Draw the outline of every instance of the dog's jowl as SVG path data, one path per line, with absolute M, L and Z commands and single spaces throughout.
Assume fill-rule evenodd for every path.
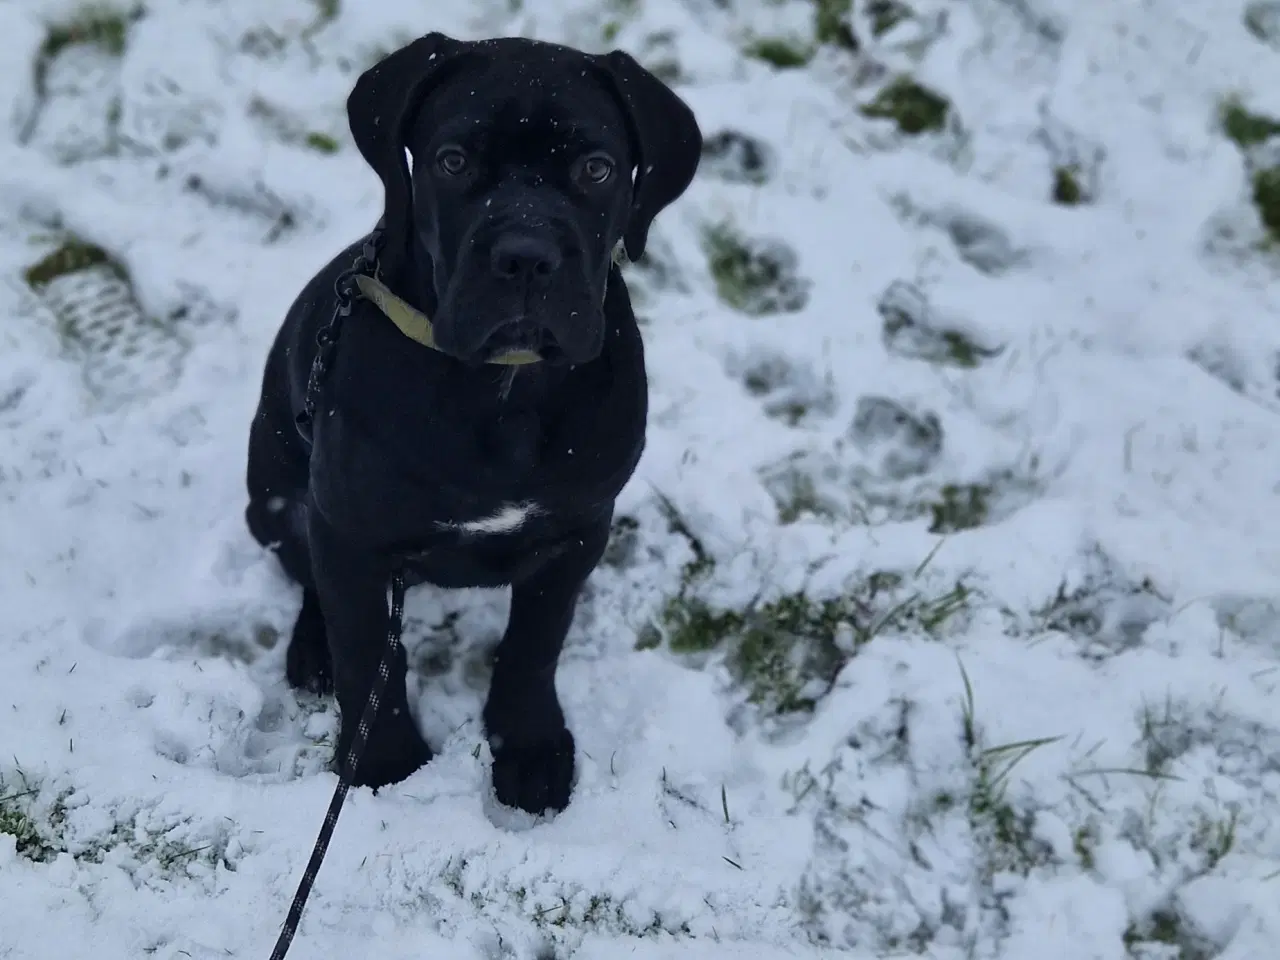
M 574 780 L 574 743 L 556 693 L 556 666 L 581 588 L 602 556 L 617 495 L 632 475 L 644 445 L 648 389 L 640 334 L 612 252 L 620 241 L 633 261 L 643 253 L 651 223 L 691 184 L 702 146 L 693 113 L 669 88 L 625 54 L 589 55 L 565 47 L 516 38 L 466 42 L 431 33 L 390 55 L 360 77 L 346 105 L 356 146 L 384 185 L 381 248 L 336 344 L 311 421 L 298 427 L 319 332 L 335 313 L 335 281 L 363 250 L 364 237 L 339 254 L 309 282 L 294 302 L 266 360 L 260 403 L 249 434 L 247 520 L 252 532 L 302 588 L 302 604 L 287 651 L 287 678 L 296 687 L 335 692 L 343 716 L 337 756 L 344 756 L 369 693 L 388 630 L 387 586 L 393 570 L 442 588 L 511 586 L 510 618 L 498 649 L 483 719 L 493 758 L 493 782 L 499 801 L 533 812 L 564 809 Z M 409 711 L 401 649 L 360 765 L 356 783 L 378 786 L 402 780 L 432 757 Z

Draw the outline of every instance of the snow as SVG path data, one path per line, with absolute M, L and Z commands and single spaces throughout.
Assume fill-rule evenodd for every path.
M 565 813 L 539 822 L 496 807 L 478 721 L 486 651 L 502 629 L 502 593 L 410 593 L 411 700 L 438 758 L 394 789 L 351 792 L 291 956 L 716 960 L 912 955 L 999 960 L 1257 960 L 1280 940 L 1280 282 L 1249 192 L 1250 159 L 1220 132 L 1216 111 L 1229 94 L 1263 114 L 1280 115 L 1280 59 L 1264 36 L 1267 3 L 911 2 L 914 16 L 875 39 L 857 3 L 861 55 L 824 47 L 804 69 L 779 70 L 740 53 L 751 36 L 805 36 L 811 0 L 465 0 L 342 2 L 328 23 L 321 3 L 151 0 L 123 46 L 72 44 L 33 80 L 48 28 L 83 16 L 73 2 L 0 4 L 0 114 L 0 681 L 0 958 L 267 957 L 333 791 L 334 707 L 286 688 L 282 652 L 299 597 L 244 529 L 243 457 L 263 360 L 284 310 L 312 271 L 376 219 L 381 188 L 348 141 L 342 103 L 357 73 L 378 54 L 432 28 L 472 37 L 516 32 L 604 50 L 606 31 L 656 69 L 673 68 L 709 139 L 727 129 L 755 139 L 763 169 L 717 159 L 655 229 L 649 265 L 630 268 L 652 369 L 650 446 L 618 509 L 634 521 L 616 560 L 598 570 L 563 659 L 559 688 L 579 745 L 579 781 Z M 873 637 L 839 634 L 835 680 L 808 678 L 815 710 L 775 718 L 752 701 L 727 647 L 685 654 L 644 641 L 700 549 L 709 557 L 694 591 L 717 610 L 802 590 L 815 599 L 856 593 L 879 571 L 903 577 L 896 600 L 941 598 L 962 583 L 963 608 L 936 621 L 879 608 Z M 702 237 L 715 224 L 795 258 L 787 307 L 733 309 L 718 295 Z M 856 109 L 902 72 L 951 99 L 951 124 L 912 138 Z M 68 233 L 106 249 L 128 276 L 98 267 L 34 291 L 22 275 Z M 945 486 L 991 489 L 980 524 L 930 522 Z M 1095 198 L 1077 207 L 1050 202 L 1054 166 L 1071 166 Z M 982 349 L 959 366 L 939 328 Z M 803 487 L 819 510 L 776 502 Z M 118 329 L 93 310 L 114 295 Z

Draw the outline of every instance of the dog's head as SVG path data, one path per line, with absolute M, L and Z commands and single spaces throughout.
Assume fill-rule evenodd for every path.
M 468 363 L 478 363 L 513 349 L 534 348 L 550 362 L 584 363 L 600 355 L 605 331 L 603 304 L 613 249 L 621 239 L 631 260 L 642 256 L 653 218 L 687 189 L 696 171 L 703 141 L 693 112 L 672 90 L 623 51 L 595 56 L 557 45 L 515 38 L 467 42 L 432 33 L 389 55 L 359 78 L 346 106 L 356 146 L 384 183 L 386 244 L 381 267 L 392 285 L 430 263 L 429 275 L 420 278 L 440 350 Z

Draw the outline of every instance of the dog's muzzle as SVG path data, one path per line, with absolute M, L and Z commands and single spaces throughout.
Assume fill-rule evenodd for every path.
M 546 361 L 554 363 L 564 358 L 564 352 L 550 327 L 521 318 L 502 323 L 485 338 L 480 351 L 482 358 L 487 362 L 515 354 L 533 353 Z
M 494 235 L 488 251 L 489 281 L 492 285 L 492 304 L 503 313 L 485 318 L 476 318 L 476 322 L 487 323 L 476 352 L 476 358 L 487 362 L 514 353 L 532 353 L 551 363 L 563 361 L 566 354 L 556 327 L 561 318 L 547 312 L 556 310 L 556 291 L 564 286 L 565 249 L 552 229 L 511 225 Z

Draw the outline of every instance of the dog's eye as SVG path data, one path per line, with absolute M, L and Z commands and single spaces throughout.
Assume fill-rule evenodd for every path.
M 583 173 L 590 182 L 597 184 L 607 181 L 614 172 L 614 163 L 610 158 L 604 155 L 597 154 L 589 157 L 585 160 L 583 167 Z
M 465 153 L 457 147 L 444 147 L 436 154 L 436 161 L 439 168 L 447 175 L 456 176 L 462 173 L 466 169 L 468 161 Z

